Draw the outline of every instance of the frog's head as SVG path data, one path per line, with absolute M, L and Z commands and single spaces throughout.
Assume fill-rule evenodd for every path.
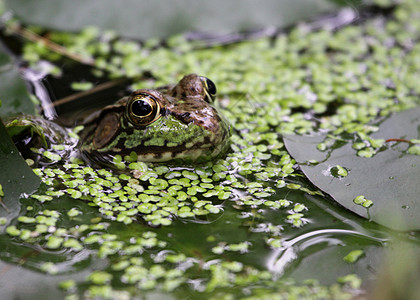
M 106 157 L 118 154 L 126 155 L 132 152 L 136 152 L 140 161 L 165 161 L 179 159 L 191 161 L 212 159 L 224 151 L 229 146 L 230 126 L 212 105 L 216 94 L 216 85 L 209 79 L 195 74 L 191 74 L 184 77 L 177 85 L 154 90 L 148 89 L 135 90 L 129 97 L 123 98 L 113 105 L 105 107 L 95 122 L 88 126 L 81 138 L 81 150 L 91 156 L 102 161 L 110 160 Z

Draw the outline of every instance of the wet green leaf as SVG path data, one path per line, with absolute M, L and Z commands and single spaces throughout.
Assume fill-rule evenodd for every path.
M 420 171 L 420 157 L 408 151 L 410 144 L 402 142 L 389 142 L 372 157 L 362 157 L 358 156 L 350 141 L 342 146 L 330 151 L 322 152 L 317 149 L 318 144 L 325 140 L 326 135 L 302 136 L 290 135 L 284 139 L 287 149 L 300 165 L 301 169 L 311 182 L 323 191 L 332 196 L 334 200 L 355 213 L 385 226 L 396 229 L 416 230 L 420 229 L 419 219 L 420 215 L 420 187 L 419 183 Z M 370 136 L 374 139 L 418 139 L 420 135 L 420 106 L 413 109 L 395 114 L 380 124 L 379 130 Z M 347 176 L 334 177 L 328 170 L 332 166 L 341 166 L 347 170 Z M 312 160 L 320 162 L 315 164 L 308 163 Z
M 0 216 L 12 219 L 20 212 L 20 199 L 23 193 L 30 194 L 36 190 L 40 184 L 41 181 L 29 167 L 16 148 L 8 134 L 0 118 L 0 184 L 2 187 L 4 194 L 0 207 Z
M 0 43 L 0 85 L 1 93 L 0 97 L 2 104 L 0 108 L 0 117 L 8 116 L 19 113 L 26 113 L 30 114 L 35 112 L 35 107 L 29 98 L 27 90 L 23 80 L 20 75 L 18 68 L 12 59 L 3 49 Z
M 177 0 L 170 6 L 163 6 L 152 1 L 145 1 L 125 0 L 123 4 L 108 0 L 92 1 L 39 0 L 35 2 L 23 0 L 5 0 L 6 8 L 13 10 L 18 17 L 26 23 L 39 25 L 60 30 L 78 31 L 87 26 L 94 26 L 104 29 L 113 28 L 119 35 L 144 39 L 147 38 L 166 37 L 180 32 L 195 31 L 210 33 L 230 33 L 246 29 L 252 29 L 270 26 L 283 26 L 304 18 L 332 10 L 338 7 L 327 1 L 302 0 L 298 1 L 290 0 L 285 1 L 269 0 L 262 6 L 253 1 L 233 0 L 229 3 L 222 0 L 203 2 Z M 231 11 L 234 6 L 242 9 L 235 9 L 234 15 Z M 156 12 L 159 12 L 160 18 L 156 18 Z

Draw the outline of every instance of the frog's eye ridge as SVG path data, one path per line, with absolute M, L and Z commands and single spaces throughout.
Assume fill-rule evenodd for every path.
M 215 101 L 217 91 L 215 83 L 213 81 L 206 77 L 201 76 L 200 79 L 202 80 L 205 90 L 207 98 L 209 98 L 207 102 L 211 103 Z
M 132 96 L 128 101 L 126 111 L 126 115 L 129 122 L 136 126 L 146 126 L 152 123 L 157 120 L 160 116 L 160 106 L 154 97 L 145 93 L 140 93 Z

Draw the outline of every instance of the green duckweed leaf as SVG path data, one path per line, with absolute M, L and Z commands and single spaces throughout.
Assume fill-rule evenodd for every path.
M 407 151 L 411 144 L 402 142 L 390 142 L 378 149 L 376 154 L 369 158 L 359 156 L 350 142 L 330 151 L 321 151 L 316 147 L 326 139 L 325 135 L 304 136 L 290 135 L 284 138 L 285 144 L 289 152 L 300 165 L 301 169 L 310 181 L 320 189 L 346 208 L 361 216 L 391 228 L 401 230 L 415 230 L 420 229 L 420 200 L 418 196 L 420 192 L 419 178 L 420 174 L 420 155 L 411 154 Z M 420 106 L 413 109 L 398 113 L 393 115 L 380 124 L 379 130 L 371 135 L 371 139 L 418 139 L 420 135 Z M 347 176 L 333 176 L 330 170 L 337 165 L 341 166 L 347 170 Z M 313 163 L 314 160 L 320 163 Z

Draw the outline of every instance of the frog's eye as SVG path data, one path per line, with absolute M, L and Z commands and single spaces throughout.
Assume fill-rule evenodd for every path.
M 216 97 L 216 95 L 217 91 L 216 86 L 213 81 L 212 81 L 208 78 L 201 76 L 200 78 L 203 84 L 205 90 L 206 96 L 206 101 L 209 103 L 213 103 Z
M 160 111 L 160 106 L 156 99 L 150 95 L 141 93 L 143 94 L 137 94 L 130 98 L 127 104 L 126 116 L 131 123 L 136 126 L 147 126 L 155 121 L 161 116 Z

